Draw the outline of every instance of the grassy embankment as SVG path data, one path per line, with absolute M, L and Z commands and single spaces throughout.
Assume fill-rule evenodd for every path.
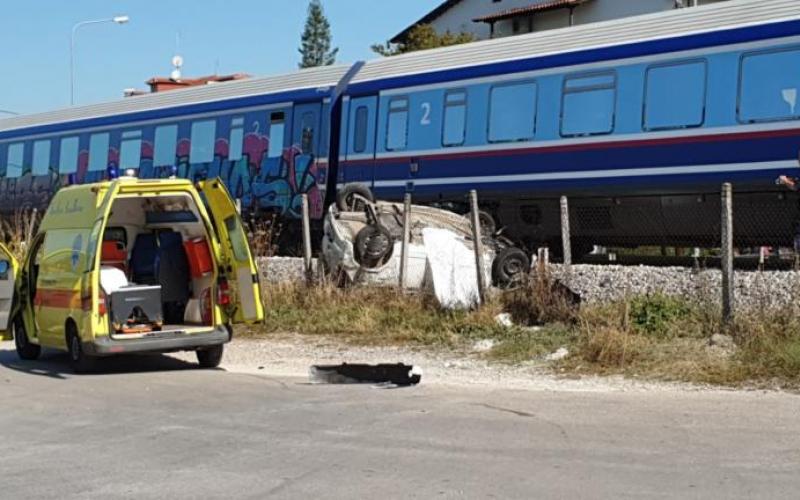
M 496 345 L 486 356 L 498 363 L 528 363 L 541 364 L 565 375 L 585 374 L 622 375 L 641 378 L 727 385 L 745 385 L 800 387 L 800 311 L 767 311 L 738 315 L 733 325 L 722 326 L 717 305 L 692 303 L 662 296 L 636 297 L 611 305 L 574 307 L 559 293 L 554 293 L 547 282 L 532 280 L 525 288 L 499 295 L 478 311 L 441 311 L 432 297 L 416 294 L 403 294 L 394 289 L 380 288 L 339 289 L 329 285 L 268 287 L 265 291 L 267 318 L 265 325 L 251 329 L 248 334 L 256 336 L 292 332 L 308 335 L 334 336 L 353 344 L 398 344 L 469 351 L 475 341 L 493 339 Z M 730 348 L 711 347 L 708 340 L 716 333 L 730 335 L 736 343 Z M 496 323 L 495 316 L 504 311 L 512 314 L 518 327 L 504 328 Z M 561 347 L 568 348 L 570 355 L 563 360 L 547 364 L 543 358 Z

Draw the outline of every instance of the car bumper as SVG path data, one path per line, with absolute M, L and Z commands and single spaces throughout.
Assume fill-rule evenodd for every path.
M 91 342 L 84 343 L 83 347 L 86 354 L 94 356 L 104 356 L 133 353 L 159 353 L 194 350 L 205 347 L 210 347 L 227 343 L 231 340 L 232 332 L 228 327 L 222 325 L 206 332 L 190 333 L 178 331 L 157 333 L 144 337 L 132 339 L 116 339 L 109 337 L 100 337 Z

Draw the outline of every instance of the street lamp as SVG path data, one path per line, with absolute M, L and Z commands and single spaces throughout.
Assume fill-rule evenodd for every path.
M 74 56 L 75 48 L 75 40 L 78 29 L 86 25 L 106 23 L 114 23 L 120 25 L 127 24 L 130 20 L 129 16 L 125 15 L 119 15 L 111 18 L 85 21 L 75 24 L 72 29 L 70 44 L 70 104 L 75 105 L 75 89 L 74 64 L 75 60 Z

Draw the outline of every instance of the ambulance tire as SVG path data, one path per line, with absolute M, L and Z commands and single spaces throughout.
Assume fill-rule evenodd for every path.
M 220 364 L 222 360 L 224 351 L 224 344 L 196 350 L 196 354 L 198 362 L 201 368 L 208 369 L 217 368 Z
M 86 354 L 76 328 L 73 323 L 68 323 L 66 330 L 66 338 L 70 363 L 74 372 L 79 374 L 92 372 L 95 365 L 95 358 Z
M 13 320 L 13 335 L 18 356 L 22 360 L 32 361 L 38 359 L 41 353 L 41 347 L 38 345 L 30 343 L 22 318 L 18 316 Z

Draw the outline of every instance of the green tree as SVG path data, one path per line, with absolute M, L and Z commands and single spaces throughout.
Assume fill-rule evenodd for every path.
M 301 46 L 299 49 L 302 59 L 298 66 L 301 68 L 308 68 L 322 66 L 326 66 L 334 64 L 338 53 L 338 48 L 331 48 L 332 43 L 332 39 L 329 21 L 326 17 L 320 0 L 311 0 L 308 9 L 308 14 L 304 31 L 301 38 Z
M 433 26 L 429 24 L 420 24 L 411 29 L 406 38 L 405 42 L 398 44 L 392 44 L 390 41 L 385 44 L 376 44 L 371 47 L 373 51 L 383 56 L 392 56 L 415 51 L 424 50 L 467 43 L 476 41 L 475 35 L 467 32 L 455 33 L 447 31 L 443 34 L 438 34 Z

